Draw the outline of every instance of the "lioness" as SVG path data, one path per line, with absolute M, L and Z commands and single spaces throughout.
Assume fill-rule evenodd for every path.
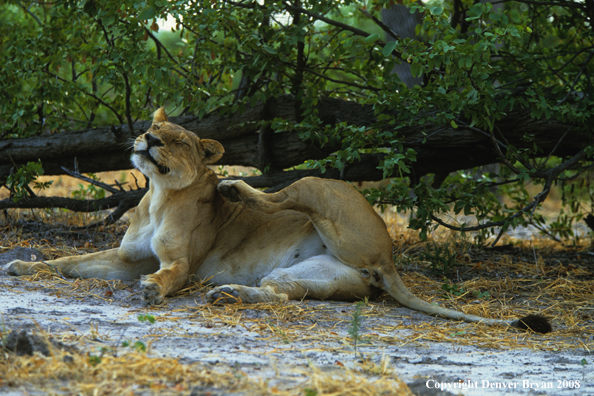
M 222 158 L 225 149 L 215 140 L 203 139 L 175 124 L 169 122 L 163 108 L 154 113 L 152 128 L 135 140 L 132 161 L 134 166 L 150 178 L 150 188 L 131 217 L 130 225 L 119 248 L 81 256 L 66 257 L 42 263 L 31 263 L 18 260 L 7 264 L 8 273 L 14 275 L 28 274 L 54 266 L 66 275 L 75 277 L 129 280 L 140 278 L 143 298 L 149 304 L 161 304 L 164 298 L 183 288 L 191 273 L 217 286 L 206 295 L 207 301 L 252 303 L 309 298 L 320 299 L 353 300 L 376 296 L 385 291 L 404 306 L 429 314 L 459 320 L 509 325 L 543 331 L 551 330 L 545 319 L 531 317 L 510 323 L 503 320 L 488 319 L 429 304 L 413 295 L 401 281 L 392 259 L 392 242 L 384 222 L 360 193 L 346 182 L 314 178 L 305 178 L 276 193 L 267 194 L 252 188 L 242 181 L 226 180 L 219 182 L 214 172 L 206 166 Z

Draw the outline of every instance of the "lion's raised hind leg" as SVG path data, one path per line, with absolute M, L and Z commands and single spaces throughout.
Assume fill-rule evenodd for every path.
M 302 212 L 309 217 L 324 243 L 333 255 L 349 267 L 359 269 L 364 277 L 377 286 L 382 283 L 381 276 L 376 270 L 381 267 L 383 272 L 395 272 L 392 256 L 392 242 L 384 222 L 362 195 L 350 185 L 341 181 L 308 177 L 300 180 L 277 193 L 267 194 L 252 188 L 242 181 L 225 180 L 218 185 L 222 195 L 233 201 L 242 201 L 247 207 L 267 213 L 275 213 L 282 210 L 292 210 Z

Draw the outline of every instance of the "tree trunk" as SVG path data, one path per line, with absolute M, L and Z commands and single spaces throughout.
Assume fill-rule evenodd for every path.
M 131 168 L 128 134 L 128 125 L 108 127 L 60 133 L 22 139 L 12 139 L 0 141 L 0 181 L 5 180 L 14 164 L 20 165 L 41 159 L 46 175 L 63 174 L 62 166 L 72 169 L 75 160 L 81 173 L 127 169 Z M 490 136 L 486 132 L 461 126 L 456 128 L 427 126 L 399 128 L 398 135 L 405 140 L 404 147 L 416 150 L 418 160 L 411 166 L 415 177 L 430 173 L 444 173 L 499 162 Z M 246 109 L 244 113 L 229 116 L 212 113 L 201 120 L 194 116 L 172 117 L 170 121 L 178 124 L 204 138 L 217 139 L 225 148 L 225 154 L 218 164 L 262 167 L 262 152 L 256 122 L 263 119 L 280 118 L 292 121 L 296 120 L 293 96 L 285 95 L 267 105 L 261 104 Z M 495 124 L 496 138 L 518 148 L 531 147 L 534 143 L 544 149 L 540 156 L 548 156 L 560 139 L 571 127 L 554 120 L 537 120 L 530 118 L 528 113 L 513 112 Z M 266 133 L 267 161 L 271 163 L 271 169 L 285 169 L 302 164 L 305 160 L 324 158 L 341 147 L 327 145 L 321 148 L 313 142 L 300 140 L 296 133 Z M 342 122 L 352 125 L 378 128 L 372 106 L 336 99 L 326 98 L 319 101 L 318 108 L 320 117 L 326 125 Z M 361 163 L 350 166 L 346 175 L 354 175 L 350 169 L 358 169 L 356 180 L 380 180 L 383 174 L 377 170 L 381 155 L 364 156 Z M 583 148 L 586 143 L 579 129 L 574 126 L 553 153 L 558 156 L 573 155 Z M 150 126 L 150 122 L 138 122 L 133 126 L 137 134 L 146 131 Z M 534 137 L 533 143 L 521 139 L 526 133 Z

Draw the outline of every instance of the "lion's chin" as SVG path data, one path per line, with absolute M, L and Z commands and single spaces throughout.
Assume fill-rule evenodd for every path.
M 133 154 L 132 162 L 143 174 L 146 169 L 147 161 L 156 167 L 160 174 L 165 175 L 170 172 L 170 168 L 169 168 L 158 163 L 151 155 L 147 150 L 135 151 Z

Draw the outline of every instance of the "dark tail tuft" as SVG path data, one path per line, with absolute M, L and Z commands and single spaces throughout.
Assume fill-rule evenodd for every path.
M 522 318 L 511 323 L 511 326 L 521 329 L 525 330 L 529 329 L 535 332 L 541 333 L 545 334 L 546 333 L 552 332 L 552 327 L 547 318 L 543 316 L 539 315 L 529 315 Z

